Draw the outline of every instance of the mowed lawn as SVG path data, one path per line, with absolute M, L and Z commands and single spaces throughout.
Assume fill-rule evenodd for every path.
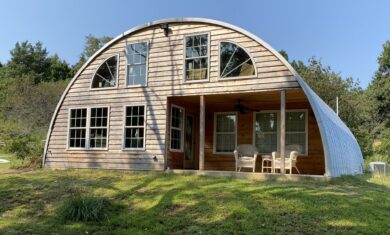
M 137 173 L 117 171 L 91 170 L 50 170 L 46 169 L 29 172 L 0 174 L 0 234 L 225 234 L 385 234 L 390 232 L 390 177 L 375 177 L 371 176 L 345 177 L 325 182 L 306 180 L 297 182 L 274 180 L 259 181 L 227 178 L 218 178 L 190 175 L 180 175 L 152 172 Z M 106 220 L 99 222 L 75 222 L 63 221 L 58 214 L 58 207 L 76 192 L 81 190 L 85 194 L 109 199 L 114 205 L 115 209 Z

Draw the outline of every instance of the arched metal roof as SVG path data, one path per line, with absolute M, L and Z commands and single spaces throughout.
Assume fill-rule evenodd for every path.
M 315 93 L 288 62 L 288 61 L 267 43 L 255 35 L 239 27 L 221 21 L 202 18 L 172 18 L 154 21 L 141 25 L 135 27 L 117 36 L 105 45 L 92 56 L 87 61 L 79 70 L 70 82 L 63 94 L 54 112 L 49 128 L 43 156 L 43 165 L 44 165 L 49 141 L 53 126 L 58 112 L 68 91 L 82 71 L 103 51 L 119 40 L 135 32 L 149 27 L 156 26 L 165 23 L 175 23 L 194 22 L 212 24 L 232 29 L 245 35 L 255 40 L 275 55 L 294 75 L 307 97 L 312 108 L 317 121 L 320 132 L 324 150 L 325 164 L 325 175 L 335 177 L 343 175 L 351 175 L 363 173 L 363 159 L 359 144 L 350 130 L 345 124 L 327 104 Z

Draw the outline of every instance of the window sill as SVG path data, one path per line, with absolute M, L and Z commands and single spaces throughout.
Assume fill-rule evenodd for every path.
M 102 152 L 107 151 L 107 153 L 109 149 L 107 148 L 102 149 L 104 148 L 66 148 L 66 151 L 70 151 L 71 152 L 73 151 L 77 152 L 75 151 L 91 152 Z
M 90 91 L 96 91 L 109 90 L 113 90 L 118 89 L 118 86 L 114 86 L 116 87 L 112 87 L 98 88 L 90 88 Z
M 210 82 L 210 80 L 208 79 L 203 79 L 199 80 L 184 80 L 185 85 L 186 84 L 199 83 Z
M 256 79 L 258 78 L 257 75 L 251 75 L 253 76 L 248 76 L 234 77 L 224 78 L 218 77 L 218 79 L 216 80 L 221 81 L 226 81 L 239 80 L 243 80 Z
M 139 88 L 146 87 L 149 85 L 128 85 L 124 88 Z
M 143 153 L 147 150 L 144 148 L 140 149 L 130 148 L 123 148 L 122 151 L 130 153 L 132 152 L 135 153 Z

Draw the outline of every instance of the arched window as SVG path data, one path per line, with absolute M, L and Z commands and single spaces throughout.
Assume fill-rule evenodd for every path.
M 221 79 L 228 78 L 241 77 L 245 77 L 252 76 L 256 74 L 254 63 L 249 55 L 244 49 L 233 43 L 229 42 L 220 42 L 220 67 L 219 74 Z
M 111 57 L 107 59 L 99 66 L 94 75 L 92 83 L 92 88 L 101 88 L 116 87 L 116 84 L 118 72 L 118 56 L 116 55 Z

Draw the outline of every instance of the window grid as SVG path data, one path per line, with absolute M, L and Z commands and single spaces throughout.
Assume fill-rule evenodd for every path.
M 98 149 L 101 148 L 106 148 L 107 146 L 107 140 L 108 134 L 107 136 L 108 116 L 108 110 L 107 106 L 102 108 L 91 108 L 90 111 L 91 115 L 90 116 L 90 125 L 89 134 L 90 138 L 89 143 L 89 147 Z
M 144 149 L 145 139 L 145 120 L 146 106 L 126 106 L 125 123 L 125 128 L 124 132 L 125 132 L 124 148 L 127 149 L 141 150 Z
M 183 131 L 184 109 L 180 107 L 176 106 L 172 106 L 171 111 L 171 140 L 170 144 L 171 150 L 175 150 L 182 151 L 183 149 Z
M 208 77 L 208 56 L 209 52 L 208 41 L 208 34 L 203 34 L 199 35 L 193 35 L 185 37 L 185 81 L 193 81 L 207 79 Z
M 298 145 L 302 147 L 299 152 L 303 155 L 307 155 L 308 151 L 307 147 L 308 137 L 307 133 L 308 129 L 307 127 L 308 123 L 307 110 L 286 110 L 286 131 L 285 144 L 286 150 L 291 150 L 287 148 L 292 145 Z M 278 116 L 276 117 L 277 122 L 276 126 L 277 128 L 275 132 L 269 132 L 265 131 L 260 134 L 275 134 L 277 139 L 276 138 L 277 151 L 279 151 L 279 147 L 280 131 L 279 127 L 280 123 L 280 116 L 279 118 L 280 112 L 278 111 L 269 111 L 265 112 L 257 113 L 256 112 L 254 122 L 254 129 L 255 127 L 254 133 L 254 143 L 258 148 L 260 153 L 271 153 L 269 152 L 263 152 L 259 145 L 257 137 L 258 133 L 259 133 L 257 121 L 257 115 L 265 113 L 274 113 Z M 287 120 L 290 114 L 294 114 L 295 113 L 299 114 L 304 115 L 303 122 L 297 125 L 296 121 L 293 123 Z M 289 131 L 290 128 L 294 129 L 298 126 L 302 127 L 302 131 Z M 271 150 L 274 151 L 276 150 Z
M 236 147 L 236 135 L 237 117 L 235 113 L 216 113 L 215 116 L 215 134 L 214 149 L 215 153 L 232 153 L 233 151 Z M 230 117 L 230 120 L 234 122 L 231 126 L 231 123 L 224 121 L 225 116 L 226 117 Z M 226 124 L 229 126 L 227 128 L 223 125 Z M 225 130 L 227 129 L 232 129 L 230 130 Z
M 127 49 L 126 54 L 127 52 L 127 86 L 138 85 L 146 85 L 147 69 L 146 70 L 147 65 L 148 43 L 146 42 L 140 42 L 142 43 L 138 43 L 128 44 L 126 48 Z
M 70 116 L 69 137 L 69 147 L 74 148 L 85 148 L 86 140 L 86 131 L 87 109 L 83 108 L 81 109 L 71 109 L 70 112 Z
M 278 142 L 279 144 L 278 135 L 279 137 L 278 130 L 278 124 L 279 120 L 278 117 L 277 112 L 274 112 L 271 111 L 267 112 L 255 113 L 255 145 L 258 149 L 260 153 L 269 153 L 273 151 L 277 151 L 278 149 Z M 268 121 L 271 126 L 269 128 L 265 127 L 262 129 L 275 129 L 273 130 L 262 130 L 261 126 L 263 126 L 261 122 L 265 119 L 263 118 L 271 118 L 267 120 L 264 121 Z

